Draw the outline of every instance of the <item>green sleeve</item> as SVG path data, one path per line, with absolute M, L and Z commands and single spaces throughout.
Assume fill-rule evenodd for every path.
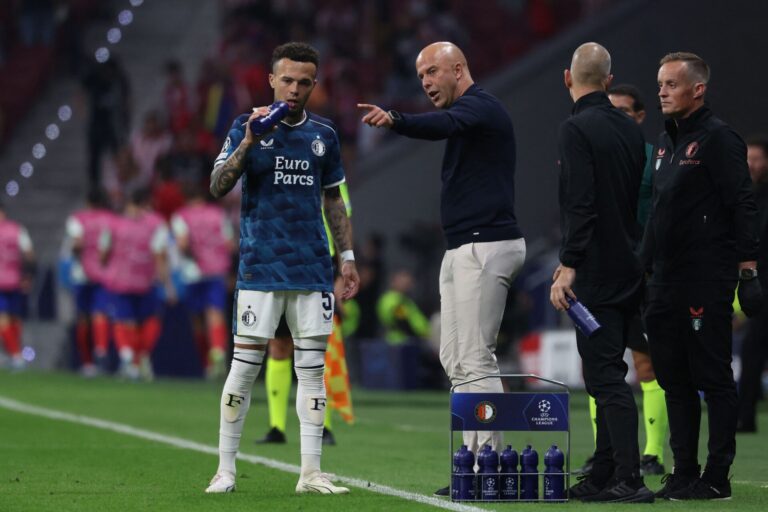
M 344 301 L 343 307 L 344 309 L 344 314 L 342 318 L 342 335 L 345 340 L 353 335 L 358 329 L 360 321 L 360 307 L 358 303 L 355 299 L 351 299 Z
M 347 216 L 351 218 L 352 210 L 347 183 L 344 182 L 339 185 L 340 193 L 345 205 Z M 328 223 L 323 209 L 322 214 L 326 235 L 328 241 L 330 254 L 332 258 L 335 256 L 336 251 Z
M 407 298 L 408 316 L 408 321 L 412 330 L 418 337 L 423 338 L 429 337 L 430 331 L 430 323 L 427 317 L 423 314 L 415 303 L 411 300 Z
M 646 164 L 644 169 L 638 197 L 637 220 L 642 226 L 646 225 L 650 212 L 652 200 L 653 161 L 653 145 L 646 143 L 645 147 L 646 151 Z

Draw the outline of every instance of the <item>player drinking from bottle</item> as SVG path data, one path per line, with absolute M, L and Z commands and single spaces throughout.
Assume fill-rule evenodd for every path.
M 325 210 L 332 236 L 342 256 L 343 298 L 355 296 L 360 281 L 353 261 L 351 227 L 338 186 L 345 181 L 336 129 L 330 121 L 305 111 L 304 106 L 315 86 L 319 57 L 315 49 L 305 43 L 287 43 L 273 50 L 269 80 L 276 101 L 285 101 L 289 108 L 287 116 L 272 129 L 258 135 L 252 132 L 250 122 L 269 114 L 269 108 L 261 107 L 235 120 L 212 172 L 210 188 L 213 197 L 222 197 L 242 178 L 242 202 L 240 232 L 240 253 L 234 315 L 234 351 L 231 369 L 222 392 L 219 449 L 219 467 L 205 492 L 212 493 L 232 492 L 235 488 L 235 460 L 250 400 L 252 384 L 260 371 L 269 339 L 273 338 L 280 319 L 284 316 L 294 341 L 294 366 L 298 379 L 296 408 L 300 423 L 301 471 L 296 493 L 348 494 L 348 488 L 336 486 L 320 471 L 323 421 L 327 401 L 323 377 L 327 337 L 331 332 L 334 306 L 332 265 L 320 209 Z

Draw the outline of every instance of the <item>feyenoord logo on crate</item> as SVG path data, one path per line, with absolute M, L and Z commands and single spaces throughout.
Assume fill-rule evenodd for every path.
M 483 423 L 489 423 L 496 419 L 497 415 L 497 411 L 496 407 L 492 402 L 488 401 L 484 401 L 475 406 L 475 416 L 477 420 Z

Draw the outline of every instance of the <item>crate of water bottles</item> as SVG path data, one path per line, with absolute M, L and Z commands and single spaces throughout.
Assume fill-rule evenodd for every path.
M 451 417 L 450 450 L 452 455 L 451 496 L 452 501 L 523 502 L 566 502 L 570 471 L 569 390 L 563 383 L 533 375 L 502 374 L 498 376 L 488 376 L 460 383 L 451 388 Z M 474 390 L 500 386 L 477 385 L 486 379 L 513 381 L 537 380 L 547 385 L 550 389 L 535 392 L 517 391 L 494 393 Z M 472 440 L 506 439 L 505 443 L 498 453 L 490 443 L 478 446 L 476 454 L 458 440 L 466 436 Z M 544 452 L 539 456 L 536 445 Z

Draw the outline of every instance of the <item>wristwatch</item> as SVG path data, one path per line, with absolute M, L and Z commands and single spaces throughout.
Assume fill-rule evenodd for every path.
M 758 273 L 756 268 L 745 268 L 740 270 L 739 280 L 745 281 L 753 279 L 757 277 Z
M 397 122 L 402 120 L 402 116 L 401 115 L 398 111 L 394 110 L 389 110 L 387 113 L 391 119 L 395 122 Z

